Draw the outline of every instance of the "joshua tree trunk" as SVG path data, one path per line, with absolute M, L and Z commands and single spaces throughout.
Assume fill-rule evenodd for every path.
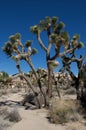
M 16 66 L 19 72 L 19 76 L 24 79 L 25 79 L 25 80 L 27 83 L 29 87 L 30 87 L 34 94 L 37 102 L 38 104 L 38 108 L 41 108 L 41 105 L 39 100 L 37 96 L 38 96 L 38 93 L 37 92 L 33 87 L 29 79 L 30 78 L 28 78 L 23 74 L 20 66 L 19 61 L 17 61 Z
M 22 77 L 23 78 L 24 78 L 29 86 L 33 92 L 35 96 L 36 100 L 38 104 L 38 108 L 41 108 L 41 105 L 39 100 L 37 96 L 38 96 L 38 94 L 34 89 L 29 79 L 29 77 L 28 79 L 25 75 L 21 75 Z
M 46 100 L 47 100 L 46 97 L 46 96 L 43 91 L 42 88 L 41 82 L 39 77 L 36 72 L 35 68 L 32 63 L 30 58 L 28 58 L 26 59 L 32 70 L 36 79 L 38 86 L 42 95 L 43 95 L 44 101 L 44 105 L 46 108 L 47 102 Z
M 75 86 L 76 90 L 77 100 L 80 100 L 81 96 L 81 92 L 80 92 L 79 88 L 81 88 L 80 84 L 81 86 L 79 78 L 77 77 L 75 81 Z
M 71 70 L 67 68 L 67 70 L 69 73 L 71 77 L 75 83 L 75 86 L 76 90 L 77 100 L 80 100 L 80 96 L 81 96 L 79 88 L 80 88 L 80 79 L 78 74 L 78 77 L 76 77 L 73 73 L 72 71 L 71 73 Z
M 47 93 L 49 98 L 53 97 L 52 96 L 52 70 L 50 64 L 49 63 L 47 64 L 48 70 L 48 84 Z
M 53 72 L 53 77 L 56 89 L 56 90 L 58 94 L 59 98 L 61 98 L 61 95 L 59 90 L 57 81 L 54 73 Z

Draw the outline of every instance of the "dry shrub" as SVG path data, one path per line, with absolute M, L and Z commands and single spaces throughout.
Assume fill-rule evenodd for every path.
M 7 94 L 7 90 L 3 88 L 3 89 L 0 90 L 0 97 Z
M 17 93 L 21 90 L 20 89 L 15 87 L 16 88 L 12 88 L 11 91 L 11 93 Z
M 21 118 L 17 110 L 17 109 L 10 108 L 5 106 L 1 106 L 0 111 L 0 130 L 7 130 L 9 126 L 10 127 L 13 123 L 20 121 L 21 119 Z
M 0 130 L 8 130 L 6 129 L 10 126 L 9 123 L 5 122 L 4 123 L 4 119 L 1 123 L 0 121 Z
M 68 89 L 64 92 L 64 95 L 68 95 L 66 94 L 71 95 L 75 95 L 76 93 L 76 92 L 75 88 L 72 88 L 72 87 Z
M 0 110 L 0 130 L 6 130 L 6 128 L 10 126 L 10 123 L 8 121 L 4 121 L 4 117 L 6 116 L 7 112 L 7 107 L 1 107 Z
M 4 118 L 7 119 L 12 122 L 19 122 L 21 119 L 21 117 L 17 109 L 15 109 L 9 112 L 8 113 L 6 117 Z
M 58 124 L 59 123 L 64 124 L 62 123 L 66 123 L 70 121 L 78 121 L 79 119 L 80 118 L 77 110 L 76 107 L 77 106 L 75 101 L 73 100 L 67 100 L 62 99 L 58 100 L 52 101 L 51 106 L 49 112 L 49 116 L 50 122 Z
M 3 116 L 7 115 L 8 111 L 7 113 L 8 109 L 5 105 L 5 108 L 4 106 L 0 108 L 0 115 Z

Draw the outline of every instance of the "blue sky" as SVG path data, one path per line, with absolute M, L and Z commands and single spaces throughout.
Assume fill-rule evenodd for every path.
M 3 53 L 1 49 L 5 42 L 8 41 L 8 37 L 11 35 L 17 33 L 15 32 L 20 32 L 22 36 L 22 42 L 25 43 L 25 41 L 33 39 L 33 46 L 39 50 L 37 54 L 31 58 L 34 64 L 35 68 L 43 67 L 47 67 L 45 65 L 44 51 L 43 53 L 36 39 L 35 35 L 34 35 L 29 31 L 29 27 L 39 23 L 40 20 L 45 18 L 45 16 L 51 16 L 49 17 L 55 16 L 59 17 L 59 20 L 64 22 L 66 25 L 65 29 L 68 31 L 71 37 L 71 39 L 73 35 L 77 33 L 81 35 L 80 39 L 86 46 L 86 1 L 84 0 L 70 0 L 72 1 L 66 0 L 30 0 L 32 1 L 26 0 L 6 0 L 8 1 L 2 0 L 0 2 L 0 71 L 6 71 L 7 73 L 12 74 L 17 73 L 17 68 L 16 70 L 15 62 L 10 59 Z M 29 66 L 23 62 L 22 64 L 23 72 L 24 70 L 26 72 L 30 70 Z M 79 50 L 78 54 L 81 53 L 81 54 L 85 54 L 86 52 L 86 48 L 82 48 L 84 49 Z M 76 67 L 74 65 L 72 68 L 75 73 L 77 73 Z

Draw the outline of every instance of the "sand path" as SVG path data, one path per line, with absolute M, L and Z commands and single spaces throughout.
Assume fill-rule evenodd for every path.
M 66 130 L 65 127 L 66 126 L 58 125 L 57 125 L 49 123 L 48 119 L 46 118 L 47 116 L 47 110 L 43 109 L 39 110 L 35 109 L 36 110 L 25 110 L 25 108 L 23 107 L 17 107 L 18 110 L 22 118 L 23 119 L 19 122 L 8 128 L 8 130 Z M 13 94 L 9 96 L 7 100 L 10 100 L 17 101 L 21 100 L 21 98 L 20 94 Z
M 16 110 L 17 108 L 22 118 L 22 120 L 20 122 L 16 123 L 7 129 L 8 130 L 86 130 L 86 121 L 83 125 L 83 123 L 76 122 L 78 123 L 75 122 L 66 124 L 67 125 L 63 125 L 57 124 L 59 125 L 52 124 L 48 121 L 47 116 L 47 110 L 43 109 L 37 110 L 38 109 L 33 110 L 27 109 L 29 110 L 25 110 L 25 108 L 21 106 L 16 106 L 14 103 L 14 108 L 15 106 Z M 18 94 L 12 94 L 9 96 L 8 96 L 7 100 L 17 101 L 21 101 L 22 98 L 21 93 L 16 93 Z
M 22 119 L 19 123 L 17 123 L 10 128 L 9 130 L 65 130 L 63 126 L 59 125 L 58 126 L 53 124 L 50 124 L 46 118 L 46 111 L 44 110 L 27 110 L 27 111 L 23 109 L 20 109 L 19 111 L 21 115 Z

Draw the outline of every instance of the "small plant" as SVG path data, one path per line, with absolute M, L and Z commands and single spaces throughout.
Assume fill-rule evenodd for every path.
M 7 112 L 7 108 L 5 106 L 4 108 L 0 108 L 0 115 L 5 115 Z
M 5 130 L 12 124 L 8 121 L 3 119 L 6 117 L 6 116 L 8 112 L 8 108 L 5 106 L 1 106 L 0 109 L 0 130 Z
M 55 101 L 52 103 L 50 108 L 49 115 L 50 122 L 57 124 L 61 123 L 60 124 L 66 123 L 70 121 L 78 121 L 79 119 L 78 120 L 79 116 L 79 115 L 76 108 L 76 102 L 75 104 L 73 100 L 64 100 L 60 99 L 62 100 Z
M 0 130 L 6 130 L 7 126 L 8 127 L 10 126 L 7 124 L 2 123 L 4 122 L 0 122 Z
M 67 89 L 66 88 L 65 95 L 69 94 L 67 95 L 75 95 L 76 93 L 76 92 L 75 88 L 72 87 Z
M 6 89 L 1 89 L 0 92 L 0 96 L 5 95 L 8 93 Z
M 18 111 L 14 109 L 14 111 L 13 109 L 10 113 L 9 111 L 5 119 L 9 119 L 9 121 L 14 122 L 19 122 L 21 119 L 21 117 Z

